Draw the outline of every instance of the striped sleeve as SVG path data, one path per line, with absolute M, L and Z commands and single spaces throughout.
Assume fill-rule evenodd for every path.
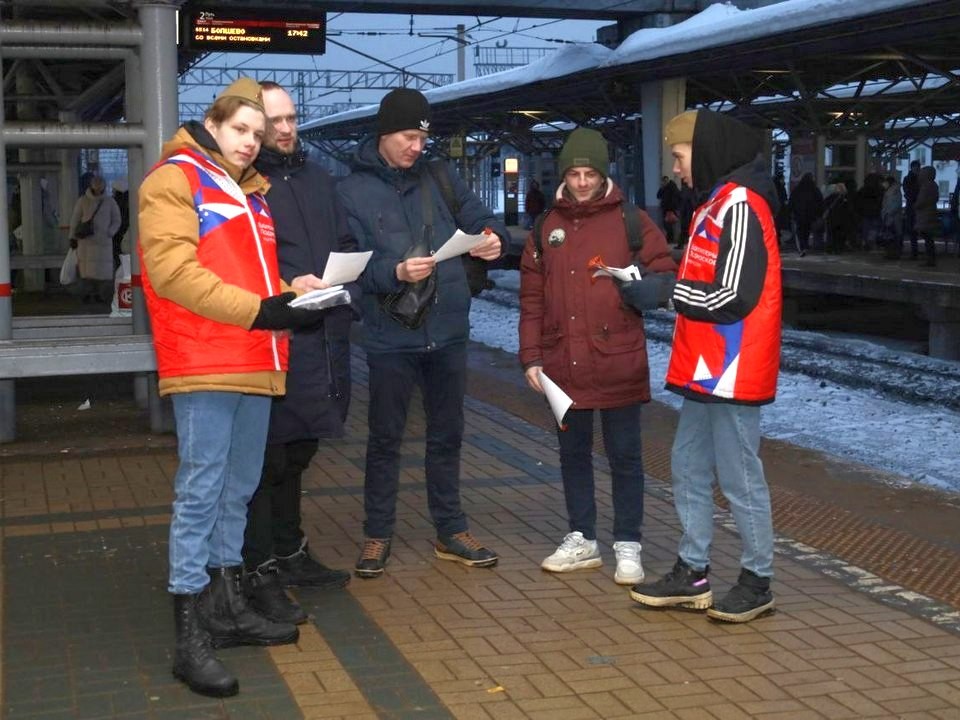
M 726 324 L 737 322 L 747 316 L 759 301 L 766 273 L 767 253 L 759 220 L 749 206 L 746 200 L 731 205 L 725 214 L 720 238 L 715 277 L 710 283 L 679 279 L 674 289 L 673 300 L 677 312 L 691 319 Z

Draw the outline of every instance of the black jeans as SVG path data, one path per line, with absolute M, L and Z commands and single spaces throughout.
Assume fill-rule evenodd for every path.
M 247 568 L 252 569 L 276 556 L 288 556 L 298 551 L 303 538 L 301 527 L 301 496 L 302 474 L 309 464 L 318 447 L 316 438 L 279 444 L 268 444 L 265 451 L 263 468 L 259 486 L 248 504 L 247 518 L 242 555 Z
M 623 407 L 599 410 L 603 439 L 611 471 L 614 514 L 613 533 L 614 541 L 640 542 L 644 500 L 644 476 L 641 447 L 640 428 L 641 405 L 637 403 Z M 596 509 L 593 464 L 594 409 L 579 410 L 571 409 L 565 417 L 567 429 L 558 431 L 562 477 L 570 531 L 579 531 L 588 539 L 596 539 Z
M 429 512 L 438 535 L 450 535 L 467 530 L 467 519 L 461 508 L 459 489 L 460 455 L 464 426 L 463 406 L 466 380 L 466 344 L 459 343 L 435 351 L 421 352 L 368 353 L 369 387 L 368 439 L 364 488 L 365 536 L 375 538 L 390 538 L 394 533 L 400 470 L 400 451 L 406 425 L 408 409 L 414 386 L 420 385 L 426 419 L 425 477 Z

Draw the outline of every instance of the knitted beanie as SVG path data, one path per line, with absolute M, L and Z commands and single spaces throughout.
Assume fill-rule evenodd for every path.
M 411 129 L 430 132 L 430 106 L 424 95 L 416 90 L 408 88 L 395 88 L 382 98 L 377 115 L 377 135 L 384 135 Z
M 596 130 L 580 127 L 571 132 L 561 150 L 558 159 L 560 177 L 564 176 L 571 167 L 590 167 L 607 177 L 609 170 L 609 152 L 607 143 L 603 136 Z
M 671 119 L 667 124 L 664 130 L 664 141 L 667 146 L 671 146 L 680 143 L 692 143 L 697 116 L 697 110 L 691 110 L 680 114 Z

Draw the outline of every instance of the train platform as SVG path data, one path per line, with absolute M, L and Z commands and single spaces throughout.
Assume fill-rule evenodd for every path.
M 553 420 L 543 400 L 526 389 L 514 356 L 471 344 L 461 495 L 474 533 L 501 554 L 494 569 L 473 569 L 434 559 L 423 482 L 423 415 L 414 401 L 404 447 L 395 549 L 383 579 L 353 581 L 342 591 L 295 590 L 294 595 L 312 616 L 293 647 L 225 649 L 219 656 L 240 677 L 241 694 L 221 702 L 192 694 L 170 676 L 173 638 L 172 604 L 165 590 L 172 478 L 177 464 L 173 436 L 149 434 L 144 413 L 133 404 L 125 376 L 95 376 L 18 382 L 19 440 L 0 447 L 0 559 L 2 563 L 2 717 L 39 720 L 84 719 L 302 718 L 405 719 L 620 718 L 699 720 L 746 718 L 960 718 L 960 498 L 913 487 L 866 467 L 782 442 L 764 440 L 762 452 L 772 490 L 777 538 L 776 613 L 744 625 L 715 624 L 699 613 L 642 608 L 613 579 L 610 482 L 605 459 L 598 457 L 599 538 L 606 563 L 601 569 L 560 575 L 540 571 L 539 564 L 566 532 Z M 362 351 L 354 354 L 353 400 L 346 438 L 322 445 L 304 479 L 303 524 L 313 550 L 329 566 L 351 568 L 360 545 L 367 381 Z M 680 533 L 670 497 L 669 454 L 677 413 L 653 402 L 644 409 L 642 440 L 648 481 L 642 558 L 649 577 L 672 566 Z M 740 546 L 727 511 L 718 507 L 712 576 L 714 591 L 722 593 L 736 579 Z

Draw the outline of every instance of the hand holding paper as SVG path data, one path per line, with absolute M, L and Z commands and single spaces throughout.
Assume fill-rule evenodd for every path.
M 354 282 L 363 271 L 372 255 L 372 251 L 345 253 L 330 252 L 323 274 L 322 280 L 331 286 Z
M 489 235 L 485 233 L 481 233 L 476 235 L 469 235 L 458 229 L 432 256 L 437 263 L 463 254 L 468 252 L 482 242 L 488 239 Z
M 618 268 L 610 267 L 604 264 L 602 258 L 598 255 L 591 259 L 588 264 L 588 270 L 594 270 L 592 281 L 599 277 L 606 276 L 612 277 L 623 282 L 627 282 L 641 279 L 641 275 L 639 270 L 636 265 L 631 265 L 626 268 Z

